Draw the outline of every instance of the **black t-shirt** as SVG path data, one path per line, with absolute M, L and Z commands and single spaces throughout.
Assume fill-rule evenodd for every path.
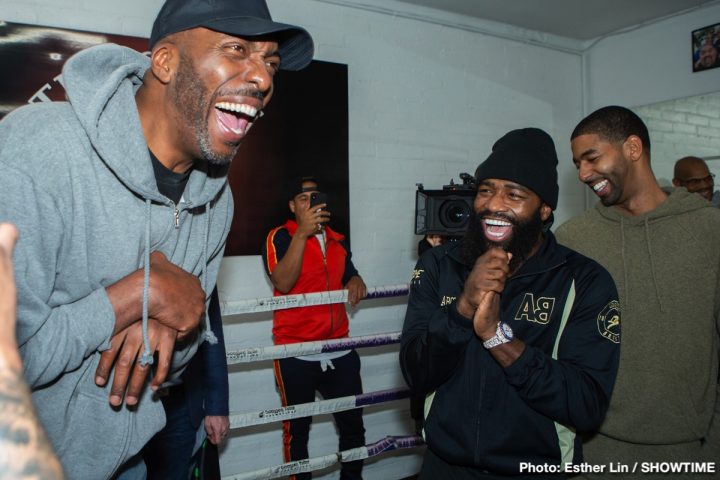
M 152 163 L 157 185 L 159 192 L 172 200 L 176 204 L 180 201 L 191 172 L 192 168 L 183 173 L 176 173 L 164 166 L 151 151 L 149 151 Z

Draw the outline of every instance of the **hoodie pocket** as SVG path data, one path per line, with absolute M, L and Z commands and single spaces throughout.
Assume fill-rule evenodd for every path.
M 127 408 L 123 407 L 117 411 L 112 410 L 107 398 L 88 395 L 76 391 L 70 400 L 65 418 L 65 428 L 61 445 L 58 452 L 69 478 L 86 479 L 107 479 L 126 460 L 128 451 L 127 442 L 129 423 Z

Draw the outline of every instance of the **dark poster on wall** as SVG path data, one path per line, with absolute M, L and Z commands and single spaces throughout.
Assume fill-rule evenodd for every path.
M 244 141 L 229 171 L 229 181 L 235 202 L 235 213 L 227 244 L 225 255 L 257 255 L 269 230 L 285 221 L 289 214 L 287 195 L 284 190 L 287 179 L 300 175 L 316 175 L 328 197 L 328 208 L 332 213 L 331 227 L 349 237 L 348 150 L 348 86 L 347 65 L 314 61 L 310 66 L 299 72 L 282 71 L 275 76 L 275 92 L 261 119 L 257 121 Z M 0 21 L 0 118 L 26 103 L 65 100 L 60 72 L 64 62 L 77 51 L 106 42 L 121 44 L 140 51 L 147 51 L 147 38 L 88 32 L 6 22 Z

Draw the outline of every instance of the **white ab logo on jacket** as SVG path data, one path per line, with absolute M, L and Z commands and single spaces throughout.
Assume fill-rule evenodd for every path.
M 547 297 L 539 297 L 535 301 L 534 294 L 527 292 L 524 296 L 519 308 L 515 316 L 515 320 L 524 320 L 541 324 L 546 324 L 549 322 L 555 303 L 555 298 Z

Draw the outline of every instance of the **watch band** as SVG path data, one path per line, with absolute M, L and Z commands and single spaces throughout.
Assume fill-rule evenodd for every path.
M 495 335 L 489 339 L 483 342 L 483 348 L 490 349 L 502 344 L 511 342 L 513 338 L 513 334 L 512 330 L 509 325 L 504 322 L 500 321 L 497 326 Z

